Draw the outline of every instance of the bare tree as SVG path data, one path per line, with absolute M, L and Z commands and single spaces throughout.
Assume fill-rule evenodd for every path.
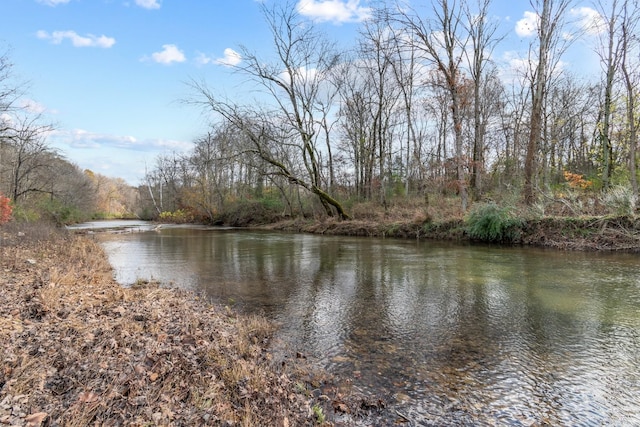
M 537 171 L 538 152 L 542 136 L 544 107 L 551 76 L 556 68 L 561 55 L 568 45 L 568 39 L 563 37 L 562 33 L 565 15 L 574 0 L 531 0 L 531 4 L 538 18 L 537 29 L 537 54 L 534 50 L 534 44 L 530 48 L 530 55 L 529 62 L 531 67 L 530 74 L 531 92 L 532 98 L 529 135 L 527 144 L 524 168 L 524 185 L 523 194 L 525 203 L 531 205 L 535 200 L 535 182 Z
M 10 121 L 7 120 L 8 113 L 15 112 L 16 102 L 24 92 L 24 84 L 17 82 L 13 72 L 13 64 L 9 57 L 9 53 L 6 51 L 0 54 L 0 139 L 4 133 L 9 130 L 10 125 Z
M 326 81 L 331 70 L 338 62 L 338 57 L 331 44 L 308 22 L 301 19 L 293 3 L 261 5 L 272 36 L 276 61 L 266 60 L 246 48 L 241 49 L 242 63 L 235 67 L 238 72 L 250 78 L 263 88 L 275 104 L 274 110 L 259 106 L 243 107 L 233 102 L 219 99 L 202 83 L 192 82 L 191 86 L 200 97 L 195 102 L 220 116 L 246 136 L 253 144 L 250 152 L 259 156 L 273 167 L 273 172 L 280 175 L 315 194 L 329 216 L 336 214 L 343 219 L 348 217 L 340 202 L 329 194 L 324 185 L 317 137 L 319 118 L 323 116 L 321 100 L 326 100 L 322 93 L 332 88 Z M 293 145 L 297 148 L 305 171 L 304 175 L 294 174 L 283 159 L 274 155 L 278 152 L 268 146 L 275 142 L 273 138 L 283 138 L 280 143 Z
M 420 155 L 422 150 L 420 137 L 418 128 L 419 124 L 416 101 L 420 94 L 419 79 L 425 77 L 420 75 L 417 58 L 416 42 L 409 39 L 415 36 L 402 27 L 398 27 L 387 9 L 381 9 L 377 19 L 386 25 L 386 34 L 382 33 L 388 40 L 387 53 L 399 95 L 399 106 L 403 111 L 404 115 L 403 132 L 406 139 L 406 149 L 400 144 L 401 160 L 403 157 L 405 173 L 405 193 L 409 194 L 412 178 L 416 178 L 421 170 L 421 162 Z M 403 151 L 405 156 L 401 156 Z
M 393 124 L 393 116 L 400 97 L 400 91 L 394 75 L 393 64 L 401 59 L 395 55 L 395 35 L 389 31 L 387 25 L 383 20 L 378 19 L 365 23 L 361 31 L 361 37 L 358 49 L 358 68 L 363 79 L 365 99 L 369 101 L 365 111 L 369 113 L 371 118 L 371 128 L 367 136 L 370 142 L 371 161 L 369 165 L 369 196 L 373 195 L 375 186 L 379 187 L 379 201 L 386 209 L 386 185 L 389 180 L 390 159 L 392 147 L 391 128 Z M 377 168 L 377 178 L 373 172 Z
M 484 171 L 484 142 L 486 131 L 486 122 L 483 118 L 483 110 L 487 110 L 488 100 L 482 98 L 483 90 L 487 82 L 486 69 L 490 61 L 490 56 L 502 37 L 496 36 L 498 21 L 491 21 L 489 10 L 492 0 L 477 0 L 476 8 L 472 9 L 467 2 L 463 5 L 467 21 L 467 30 L 469 34 L 472 49 L 466 49 L 465 51 L 469 65 L 470 74 L 473 81 L 473 142 L 471 172 L 471 184 L 474 199 L 479 200 L 482 193 L 482 175 Z
M 466 161 L 463 148 L 463 123 L 461 91 L 463 83 L 463 78 L 461 64 L 469 37 L 465 31 L 462 19 L 463 13 L 461 6 L 454 0 L 435 0 L 432 7 L 433 18 L 429 19 L 420 17 L 414 10 L 412 14 L 405 11 L 400 12 L 400 19 L 415 36 L 419 42 L 415 47 L 423 53 L 423 59 L 435 68 L 442 78 L 433 80 L 443 84 L 448 93 L 454 132 L 455 159 L 457 184 L 461 200 L 461 210 L 466 212 L 468 204 L 468 198 L 466 170 Z
M 69 216 L 72 210 L 78 212 L 80 216 L 74 219 L 83 219 L 96 211 L 96 196 L 91 178 L 76 165 L 61 157 L 55 156 L 52 160 L 50 170 L 55 177 L 50 183 L 51 194 L 49 199 L 56 199 L 59 203 L 59 210 L 50 212 L 58 223 L 64 223 L 70 220 Z M 123 188 L 118 196 L 123 197 Z M 125 213 L 119 210 L 119 214 Z
M 9 159 L 5 157 L 10 153 L 14 153 L 13 144 L 10 144 L 10 138 L 16 133 L 12 129 L 15 119 L 11 118 L 16 109 L 16 102 L 22 93 L 23 85 L 16 83 L 13 71 L 13 64 L 10 60 L 8 51 L 0 52 L 0 190 L 4 187 L 4 191 L 10 194 L 11 190 L 8 184 L 11 180 L 5 176 L 10 175 L 12 171 L 9 167 Z
M 376 149 L 373 144 L 374 140 L 369 137 L 373 127 L 373 120 L 370 107 L 370 102 L 369 83 L 359 68 L 350 63 L 344 65 L 343 81 L 341 87 L 341 105 L 339 110 L 341 135 L 340 142 L 340 149 L 351 163 L 353 170 L 353 184 L 355 195 L 362 200 L 369 198 L 371 194 L 373 176 L 373 167 Z
M 636 98 L 640 84 L 640 65 L 638 61 L 640 58 L 636 57 L 634 62 L 630 57 L 632 51 L 637 51 L 639 45 L 639 41 L 637 35 L 637 23 L 640 13 L 640 9 L 637 1 L 624 0 L 622 11 L 620 31 L 621 45 L 622 56 L 620 60 L 620 65 L 624 80 L 624 85 L 626 93 L 627 136 L 629 148 L 628 160 L 629 174 L 635 203 L 637 203 L 638 197 L 637 163 L 636 159 L 638 139 L 638 126 L 639 128 Z
M 626 0 L 623 0 L 624 6 L 622 6 L 620 0 L 599 0 L 597 6 L 601 17 L 604 22 L 604 28 L 596 28 L 600 35 L 600 43 L 595 50 L 600 59 L 604 75 L 602 111 L 600 115 L 601 121 L 599 128 L 599 137 L 602 144 L 602 181 L 604 189 L 608 188 L 611 177 L 613 157 L 613 147 L 611 135 L 611 122 L 613 113 L 614 81 L 616 75 L 619 70 L 620 63 L 624 54 L 623 49 L 623 40 L 620 28 L 622 19 L 621 10 L 626 4 Z
M 31 193 L 47 193 L 52 194 L 51 185 L 55 179 L 55 175 L 51 171 L 53 164 L 53 160 L 58 154 L 46 144 L 45 136 L 52 130 L 51 125 L 43 125 L 39 123 L 40 119 L 39 115 L 34 116 L 16 115 L 12 119 L 3 139 L 7 141 L 8 149 L 3 159 L 3 163 L 8 171 L 8 193 L 13 202 L 17 203 Z

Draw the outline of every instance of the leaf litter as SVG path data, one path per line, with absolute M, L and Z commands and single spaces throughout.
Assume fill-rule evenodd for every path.
M 287 362 L 275 360 L 268 347 L 275 326 L 261 317 L 239 314 L 227 308 L 214 305 L 186 291 L 162 288 L 158 284 L 142 282 L 131 288 L 123 288 L 113 280 L 111 268 L 100 246 L 89 238 L 51 231 L 15 232 L 5 227 L 0 230 L 0 290 L 3 300 L 0 310 L 0 419 L 0 425 L 31 426 L 84 426 L 88 425 L 129 426 L 155 425 L 162 426 L 202 425 L 283 426 L 317 425 L 319 421 L 312 408 L 323 407 L 327 413 L 331 408 L 343 413 L 350 412 L 344 400 L 345 390 L 336 391 L 332 398 L 312 392 L 320 383 L 327 384 L 331 380 L 311 372 L 304 358 L 287 357 Z M 350 423 L 325 421 L 329 425 L 345 425 Z

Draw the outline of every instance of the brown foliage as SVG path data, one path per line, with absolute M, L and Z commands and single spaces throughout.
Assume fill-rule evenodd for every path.
M 10 203 L 10 199 L 1 193 L 0 194 L 0 224 L 4 224 L 10 220 L 12 212 L 12 207 Z
M 563 171 L 563 175 L 568 184 L 570 188 L 577 188 L 585 190 L 593 187 L 593 182 L 585 179 L 583 175 L 572 173 L 568 171 Z

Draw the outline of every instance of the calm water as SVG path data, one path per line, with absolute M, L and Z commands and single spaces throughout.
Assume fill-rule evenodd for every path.
M 129 284 L 140 278 L 151 278 L 207 293 L 214 300 L 265 314 L 280 323 L 279 340 L 316 359 L 331 372 L 353 380 L 354 388 L 383 398 L 395 409 L 418 425 L 640 425 L 640 259 L 637 255 L 574 253 L 515 248 L 499 248 L 410 241 L 339 237 L 216 229 L 164 227 L 157 231 L 100 236 L 120 283 Z M 386 421 L 366 421 L 379 426 Z

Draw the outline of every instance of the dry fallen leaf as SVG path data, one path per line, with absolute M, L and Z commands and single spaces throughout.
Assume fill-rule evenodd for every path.
M 350 409 L 349 408 L 345 403 L 338 401 L 334 401 L 332 406 L 336 412 L 339 412 L 347 414 L 350 413 Z
M 78 397 L 78 401 L 82 403 L 90 403 L 95 402 L 97 401 L 99 396 L 96 394 L 92 392 L 81 392 Z
M 34 413 L 27 416 L 25 418 L 28 427 L 33 427 L 40 426 L 41 424 L 48 415 L 47 413 L 43 412 L 37 412 L 39 413 Z
M 151 372 L 149 376 L 150 381 L 153 382 L 157 380 L 159 375 L 155 372 Z

